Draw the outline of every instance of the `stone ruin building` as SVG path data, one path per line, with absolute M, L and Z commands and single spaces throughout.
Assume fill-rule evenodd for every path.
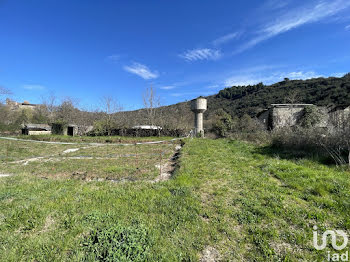
M 313 106 L 313 104 L 272 104 L 269 108 L 262 111 L 257 115 L 257 117 L 267 130 L 271 130 L 286 127 L 290 127 L 298 125 L 304 113 L 304 109 L 308 106 Z M 320 120 L 315 127 L 323 128 L 327 128 L 332 127 L 341 128 L 348 119 L 350 115 L 350 106 L 348 105 L 346 106 L 337 106 L 332 108 L 328 107 L 322 107 L 318 106 L 317 109 L 321 116 Z
M 6 100 L 6 104 L 10 109 L 11 110 L 15 111 L 25 109 L 29 109 L 31 110 L 36 109 L 34 108 L 38 106 L 35 104 L 31 104 L 29 101 L 19 102 L 14 101 L 8 98 Z
M 22 128 L 22 135 L 36 135 L 51 134 L 51 126 L 50 126 L 46 124 L 24 124 Z

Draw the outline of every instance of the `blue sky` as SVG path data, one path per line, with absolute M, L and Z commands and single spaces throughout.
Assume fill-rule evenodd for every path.
M 155 88 L 164 105 L 191 99 L 200 95 L 210 95 L 227 86 L 252 84 L 260 82 L 267 84 L 279 81 L 286 77 L 293 79 L 303 79 L 321 76 L 339 76 L 350 71 L 350 0 L 320 0 L 294 1 L 290 0 L 208 1 L 198 0 L 158 1 L 148 0 L 109 1 L 23 0 L 0 0 L 0 85 L 13 91 L 12 98 L 21 101 L 25 99 L 38 104 L 51 93 L 60 98 L 72 97 L 79 101 L 80 108 L 89 109 L 96 108 L 102 96 L 111 95 L 128 110 L 142 107 L 142 92 L 151 85 Z

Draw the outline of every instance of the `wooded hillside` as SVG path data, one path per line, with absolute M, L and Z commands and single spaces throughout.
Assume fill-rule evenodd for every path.
M 214 116 L 219 109 L 222 109 L 234 117 L 240 117 L 247 114 L 253 118 L 261 111 L 274 103 L 307 103 L 324 106 L 350 105 L 350 72 L 342 77 L 317 78 L 306 80 L 286 80 L 270 85 L 264 85 L 262 82 L 256 85 L 244 86 L 235 86 L 223 89 L 218 94 L 207 97 L 208 101 L 208 110 L 204 113 L 205 126 L 208 128 L 215 119 Z M 93 112 L 89 112 L 78 110 L 70 100 L 56 107 L 43 105 L 30 112 L 11 112 L 4 106 L 0 106 L 0 129 L 6 130 L 11 126 L 16 131 L 21 123 L 51 123 L 57 121 L 63 121 L 71 123 L 91 125 L 96 123 L 103 124 L 103 120 L 110 122 L 111 128 L 131 127 L 137 125 L 149 125 L 149 117 L 146 109 L 142 109 L 133 111 L 117 111 L 102 109 Z M 178 128 L 190 130 L 193 126 L 194 117 L 190 109 L 190 101 L 179 103 L 154 109 L 154 124 L 167 128 Z
M 244 86 L 235 86 L 223 89 L 218 94 L 207 97 L 208 101 L 208 109 L 203 116 L 208 121 L 217 110 L 222 109 L 231 115 L 240 117 L 246 114 L 254 117 L 261 111 L 274 103 L 307 103 L 324 106 L 350 105 L 350 72 L 342 77 L 317 78 L 306 80 L 292 80 L 286 79 L 283 81 L 270 85 L 264 85 L 262 82 L 256 85 Z M 191 127 L 193 119 L 193 114 L 190 110 L 190 106 L 189 102 L 185 102 L 159 108 L 159 114 L 169 121 Z M 137 114 L 142 115 L 142 110 L 128 112 L 130 118 Z

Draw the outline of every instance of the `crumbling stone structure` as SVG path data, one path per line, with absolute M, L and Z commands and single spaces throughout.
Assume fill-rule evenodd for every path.
M 36 135 L 51 134 L 51 128 L 49 125 L 43 124 L 27 124 L 22 127 L 22 135 Z
M 29 103 L 31 102 L 25 101 L 22 103 L 14 101 L 8 98 L 6 100 L 6 106 L 7 106 L 11 109 L 9 110 L 13 110 L 13 111 L 26 109 L 33 110 L 38 105 L 34 104 Z
M 336 128 L 340 128 L 340 129 L 344 128 L 346 123 L 350 120 L 350 106 L 346 105 L 341 105 L 335 107 L 329 112 L 330 124 Z
M 278 129 L 278 128 L 289 127 L 295 126 L 301 123 L 301 120 L 304 115 L 305 108 L 309 106 L 315 106 L 311 104 L 272 104 L 270 108 L 264 110 L 257 115 L 257 117 L 267 130 Z M 325 128 L 329 125 L 329 120 L 330 116 L 328 111 L 329 111 L 327 107 L 317 107 L 317 109 L 321 117 L 321 118 L 316 125 L 316 127 Z

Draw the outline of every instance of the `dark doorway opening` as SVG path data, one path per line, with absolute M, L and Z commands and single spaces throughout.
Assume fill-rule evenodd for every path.
M 74 134 L 74 127 L 68 127 L 67 133 L 69 136 L 73 136 Z

